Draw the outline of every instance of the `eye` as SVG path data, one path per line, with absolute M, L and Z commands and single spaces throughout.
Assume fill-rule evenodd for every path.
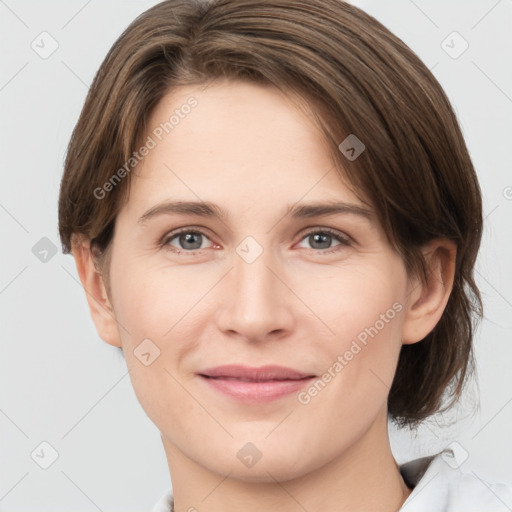
M 317 249 L 323 252 L 329 253 L 338 250 L 339 246 L 350 246 L 351 243 L 349 238 L 336 231 L 326 228 L 318 229 L 320 228 L 315 228 L 315 230 L 310 231 L 302 238 L 301 243 L 305 241 L 309 243 L 312 249 Z M 338 242 L 334 249 L 330 251 L 326 251 L 326 249 L 331 249 L 333 240 Z
M 197 230 L 193 230 L 189 228 L 186 228 L 176 232 L 171 233 L 164 238 L 162 245 L 171 247 L 178 252 L 192 252 L 206 248 L 206 246 L 202 244 L 209 239 L 203 232 Z
M 178 253 L 184 252 L 195 255 L 195 251 L 199 251 L 208 247 L 207 241 L 211 241 L 202 231 L 189 228 L 181 228 L 183 229 L 167 234 L 163 239 L 161 245 L 165 247 L 170 247 L 174 251 Z M 336 251 L 342 246 L 346 247 L 352 245 L 349 237 L 329 228 L 316 228 L 310 231 L 302 238 L 300 243 L 307 242 L 310 244 L 310 249 L 325 253 L 330 253 Z M 337 244 L 332 246 L 334 240 Z

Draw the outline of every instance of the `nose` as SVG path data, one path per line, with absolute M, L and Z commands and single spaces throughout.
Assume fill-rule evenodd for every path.
M 292 331 L 294 326 L 293 303 L 294 296 L 287 283 L 286 270 L 278 258 L 273 257 L 270 251 L 265 250 L 256 260 L 249 263 L 236 253 L 233 256 L 233 267 L 224 278 L 220 292 L 222 297 L 220 307 L 217 311 L 217 325 L 222 332 L 231 336 L 254 342 L 284 337 Z

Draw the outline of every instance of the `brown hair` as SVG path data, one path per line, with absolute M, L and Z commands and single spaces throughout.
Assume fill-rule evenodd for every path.
M 451 239 L 457 246 L 454 286 L 443 316 L 430 334 L 422 342 L 403 346 L 388 401 L 389 414 L 399 425 L 413 425 L 440 409 L 448 398 L 446 409 L 456 401 L 474 367 L 472 340 L 476 322 L 482 315 L 481 297 L 472 275 L 481 237 L 482 225 L 481 195 L 477 178 L 453 109 L 435 77 L 407 46 L 370 15 L 340 0 L 171 0 L 160 3 L 140 15 L 115 42 L 95 76 L 68 147 L 59 200 L 59 229 L 64 252 L 69 252 L 76 234 L 88 238 L 101 256 L 110 247 L 117 213 L 129 189 L 130 173 L 110 189 L 105 199 L 98 199 L 95 191 L 132 157 L 136 145 L 147 132 L 147 119 L 162 96 L 179 85 L 203 84 L 220 79 L 237 79 L 275 86 L 290 95 L 296 94 L 308 102 L 341 174 L 371 202 L 392 246 L 401 254 L 408 271 L 426 277 L 426 264 L 419 248 L 434 238 Z M 351 133 L 365 144 L 365 151 L 355 160 L 346 159 L 337 146 Z

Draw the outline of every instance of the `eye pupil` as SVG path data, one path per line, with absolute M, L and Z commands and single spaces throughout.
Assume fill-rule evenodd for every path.
M 185 249 L 199 249 L 201 246 L 201 233 L 196 233 L 189 232 L 180 235 L 179 240 L 181 246 Z M 192 246 L 188 245 L 192 243 Z
M 331 239 L 331 235 L 322 233 L 316 233 L 310 236 L 310 241 L 313 247 L 322 249 L 325 248 L 329 248 L 330 246 Z M 316 243 L 320 243 L 320 247 L 314 247 L 315 242 Z

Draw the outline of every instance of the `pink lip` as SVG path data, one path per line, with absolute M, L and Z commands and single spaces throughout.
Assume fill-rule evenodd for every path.
M 216 390 L 245 402 L 255 403 L 271 401 L 297 391 L 306 385 L 315 376 L 281 366 L 271 365 L 255 368 L 238 365 L 225 365 L 219 367 L 208 369 L 198 373 L 201 378 Z

